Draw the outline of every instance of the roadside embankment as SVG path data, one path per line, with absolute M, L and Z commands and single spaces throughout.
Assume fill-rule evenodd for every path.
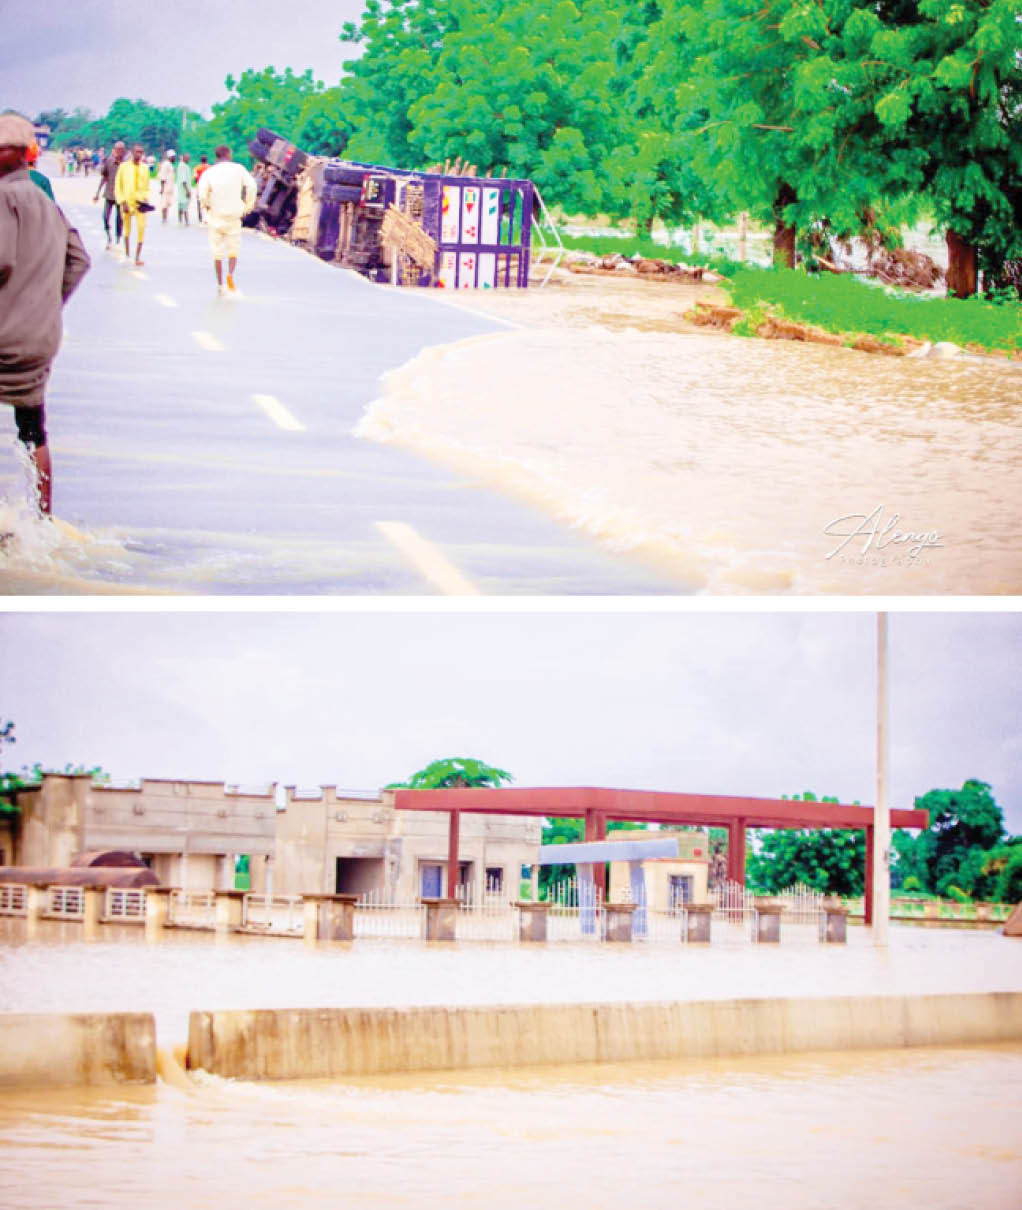
M 742 999 L 692 1002 L 451 1007 L 341 1008 L 195 1012 L 190 1017 L 187 1066 L 227 1078 L 258 1080 L 334 1078 L 394 1072 L 744 1055 L 1022 1041 L 1022 992 L 991 993 L 813 998 Z
M 145 1013 L 82 1013 L 78 1014 L 7 1014 L 0 1016 L 0 1086 L 20 1086 L 113 1085 L 131 1083 L 154 1083 L 156 1079 L 156 1035 L 154 1015 Z

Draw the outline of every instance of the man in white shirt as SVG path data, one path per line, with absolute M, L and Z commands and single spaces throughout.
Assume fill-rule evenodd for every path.
M 258 187 L 253 177 L 242 165 L 232 161 L 230 149 L 224 144 L 215 148 L 215 163 L 201 175 L 199 186 L 199 199 L 206 214 L 210 243 L 213 254 L 218 293 L 223 293 L 223 259 L 228 259 L 227 289 L 231 294 L 236 290 L 234 278 L 240 246 L 241 221 L 243 216 L 253 209 L 258 196 Z
M 176 188 L 176 153 L 174 149 L 166 149 L 165 157 L 161 163 L 158 174 L 160 194 L 160 201 L 163 223 L 168 222 L 168 214 L 173 196 Z

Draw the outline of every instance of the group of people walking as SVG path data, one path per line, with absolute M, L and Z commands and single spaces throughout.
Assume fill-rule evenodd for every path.
M 229 146 L 217 146 L 213 166 L 203 154 L 193 170 L 187 153 L 178 158 L 173 148 L 166 151 L 156 178 L 160 186 L 159 203 L 163 223 L 167 223 L 171 209 L 176 206 L 178 222 L 187 225 L 191 197 L 195 197 L 199 222 L 205 216 L 214 262 L 218 293 L 225 288 L 224 261 L 227 261 L 226 290 L 233 293 L 236 288 L 234 278 L 239 251 L 242 218 L 255 206 L 259 187 L 246 168 L 232 160 Z M 130 260 L 132 225 L 135 229 L 135 265 L 143 266 L 142 249 L 145 237 L 147 215 L 157 209 L 150 199 L 152 176 L 141 145 L 136 144 L 128 157 L 125 143 L 117 142 L 102 168 L 94 201 L 104 198 L 103 222 L 108 248 L 123 241 L 125 254 Z
M 46 384 L 62 338 L 62 307 L 90 267 L 90 259 L 79 236 L 55 201 L 48 179 L 33 168 L 38 152 L 33 124 L 15 113 L 0 114 L 0 402 L 14 408 L 18 438 L 27 450 L 34 472 L 39 512 L 50 515 L 52 470 L 46 432 L 44 397 Z M 173 175 L 160 173 L 163 220 L 176 200 L 179 221 L 186 221 L 188 204 L 193 193 L 207 226 L 219 295 L 226 291 L 233 294 L 243 216 L 255 207 L 258 185 L 244 166 L 233 161 L 227 145 L 216 147 L 214 165 L 203 156 L 193 173 L 186 155 L 178 166 L 173 152 L 163 158 L 172 165 Z M 100 180 L 93 202 L 103 196 L 103 224 L 108 248 L 122 244 L 129 262 L 134 234 L 134 264 L 141 267 L 147 216 L 157 208 L 150 200 L 152 173 L 143 146 L 117 142 L 100 167 Z

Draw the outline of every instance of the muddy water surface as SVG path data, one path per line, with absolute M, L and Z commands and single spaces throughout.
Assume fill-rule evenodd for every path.
M 696 592 L 1004 593 L 1022 590 L 1022 542 L 1015 510 L 1015 468 L 1022 457 L 1022 365 L 991 358 L 894 358 L 817 345 L 742 339 L 693 329 L 681 317 L 693 300 L 717 292 L 647 283 L 584 279 L 517 298 L 487 294 L 472 302 L 524 325 L 518 330 L 430 350 L 386 378 L 386 390 L 359 425 L 361 435 L 413 447 L 539 502 L 554 514 L 616 546 L 653 558 Z

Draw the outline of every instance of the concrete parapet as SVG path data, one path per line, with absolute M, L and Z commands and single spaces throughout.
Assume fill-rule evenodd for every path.
M 685 938 L 689 944 L 711 943 L 711 927 L 713 908 L 713 904 L 688 904 L 685 909 L 686 914 Z
M 534 901 L 518 901 L 517 906 L 519 913 L 518 919 L 519 929 L 519 942 L 546 942 L 548 938 L 548 919 L 549 903 Z
M 147 933 L 156 932 L 166 927 L 169 916 L 170 899 L 174 888 L 165 887 L 147 889 L 145 901 L 145 924 Z
M 780 943 L 780 921 L 784 906 L 773 901 L 763 901 L 757 900 L 753 922 L 753 941 L 760 943 Z
M 154 1083 L 156 1079 L 156 1051 L 155 1020 L 151 1013 L 91 1013 L 87 1014 L 0 1014 L 0 1086 L 79 1085 L 105 1085 L 129 1083 Z
M 188 1065 L 228 1078 L 285 1080 L 430 1070 L 585 1062 L 608 1062 L 809 1051 L 997 1043 L 1022 1040 L 1022 992 L 964 994 L 732 1000 L 723 1001 L 475 1007 L 341 1008 L 192 1012 L 189 1024 Z
M 308 940 L 352 941 L 354 937 L 354 912 L 359 896 L 342 894 L 307 894 L 303 894 L 303 937 Z
M 847 942 L 847 928 L 848 910 L 840 906 L 833 906 L 825 905 L 823 911 L 820 924 L 820 940 L 826 943 L 834 943 L 841 944 Z
M 456 927 L 459 908 L 457 899 L 441 898 L 423 898 L 421 901 L 426 907 L 424 927 L 425 941 L 456 941 Z
M 631 942 L 633 937 L 633 917 L 638 905 L 631 903 L 604 903 L 604 909 L 606 920 L 606 942 Z
M 241 927 L 242 922 L 245 891 L 231 889 L 214 891 L 214 918 L 216 932 L 228 932 Z

